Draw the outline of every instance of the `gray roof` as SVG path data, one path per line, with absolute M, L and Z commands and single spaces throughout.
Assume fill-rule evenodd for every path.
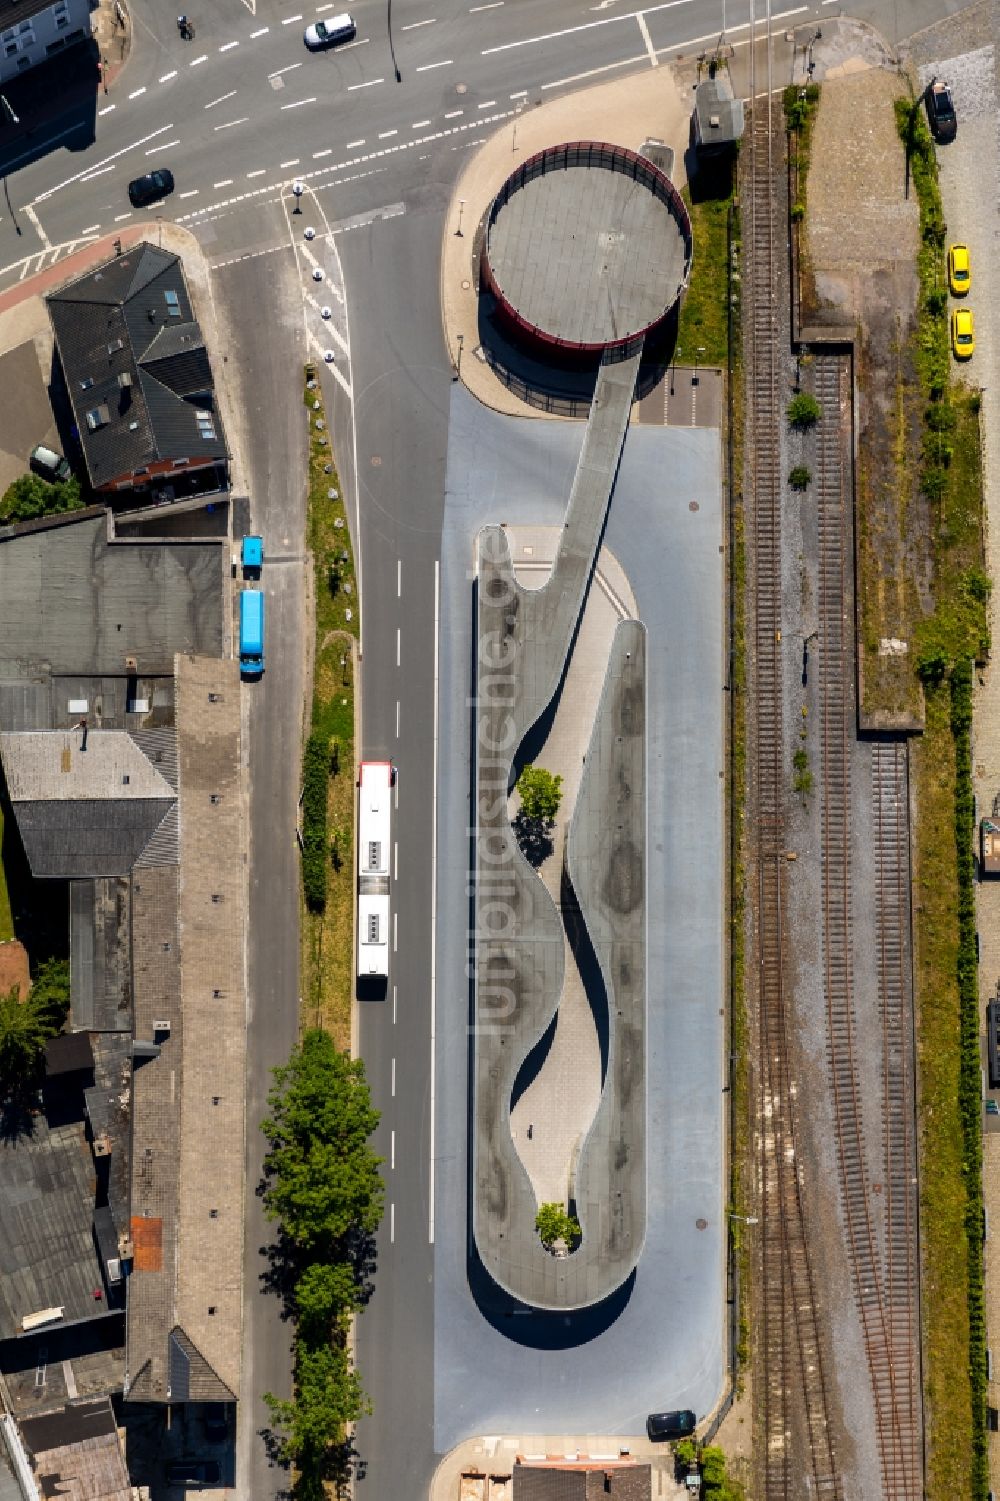
M 161 460 L 226 458 L 225 434 L 215 404 L 211 370 L 201 330 L 195 321 L 179 257 L 144 242 L 92 271 L 46 300 L 92 484 L 97 489 Z M 213 436 L 202 437 L 197 418 L 198 411 L 212 413 Z M 87 413 L 98 411 L 104 419 L 95 429 L 87 422 Z
M 220 657 L 223 651 L 223 586 L 229 551 L 216 540 L 189 542 L 139 542 L 113 539 L 104 509 L 93 509 L 45 526 L 0 528 L 0 678 L 8 684 L 58 673 L 124 676 L 126 655 L 136 658 L 138 674 L 172 676 L 176 652 Z M 24 713 L 33 707 L 29 695 L 17 700 Z
M 130 886 L 125 877 L 106 878 L 72 880 L 69 891 L 71 1026 L 82 1031 L 131 1032 L 131 992 L 129 938 L 130 924 Z
M 124 800 L 94 800 L 66 802 L 60 801 L 18 803 L 14 805 L 18 827 L 31 870 L 36 878 L 63 879 L 126 874 L 135 864 L 170 811 L 170 805 L 158 799 Z
M 701 147 L 724 146 L 736 142 L 742 137 L 744 126 L 744 109 L 742 99 L 734 98 L 731 85 L 727 76 L 718 72 L 714 78 L 707 78 L 697 85 L 695 93 L 695 109 Z
M 37 1483 L 44 1497 L 61 1497 L 65 1501 L 128 1501 L 132 1493 L 110 1401 L 106 1398 L 99 1401 L 76 1402 L 58 1411 L 23 1420 L 20 1433 L 32 1458 Z
M 652 1501 L 652 1471 L 649 1463 L 619 1466 L 596 1463 L 591 1469 L 534 1465 L 518 1461 L 512 1472 L 512 1501 L 597 1501 L 601 1498 L 609 1498 L 613 1501 Z

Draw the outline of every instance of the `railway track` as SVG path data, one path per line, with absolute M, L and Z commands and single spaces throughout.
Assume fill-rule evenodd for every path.
M 915 1173 L 910 1122 L 912 1107 L 912 1044 L 909 977 L 908 836 L 905 744 L 879 741 L 872 746 L 872 807 L 876 880 L 875 901 L 879 1010 L 882 1026 L 881 1182 L 874 1182 L 865 1133 L 865 1110 L 860 1077 L 852 937 L 851 762 L 855 736 L 852 655 L 848 632 L 853 629 L 851 547 L 841 428 L 842 389 L 846 373 L 839 355 L 816 355 L 813 388 L 822 411 L 817 433 L 818 469 L 815 488 L 818 534 L 819 704 L 820 708 L 823 949 L 829 1067 L 847 1249 L 871 1382 L 883 1494 L 887 1501 L 915 1501 L 922 1493 L 916 1298 L 917 1272 Z
M 772 93 L 769 3 L 762 26 L 751 23 L 751 122 L 745 159 L 745 274 L 749 313 L 746 347 L 748 403 L 747 451 L 753 632 L 753 748 L 758 920 L 758 998 L 761 1060 L 758 1105 L 762 1147 L 759 1188 L 761 1280 L 760 1418 L 763 1431 L 763 1493 L 768 1501 L 784 1501 L 803 1494 L 804 1481 L 814 1496 L 839 1501 L 842 1492 L 831 1432 L 813 1278 L 796 1151 L 784 974 L 782 899 L 784 862 L 784 755 L 781 630 L 782 580 L 781 366 L 788 346 L 776 313 L 784 274 L 785 219 L 778 192 L 782 124 Z M 756 56 L 761 39 L 765 48 L 766 78 L 758 81 Z M 792 1452 L 793 1430 L 803 1432 L 808 1456 Z

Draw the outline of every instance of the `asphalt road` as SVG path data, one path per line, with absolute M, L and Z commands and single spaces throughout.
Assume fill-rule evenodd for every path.
M 177 191 L 158 210 L 196 232 L 214 269 L 213 290 L 225 312 L 249 412 L 254 515 L 269 545 L 294 557 L 303 550 L 303 463 L 293 391 L 304 352 L 300 293 L 279 200 L 290 179 L 304 176 L 339 234 L 351 317 L 353 402 L 331 381 L 338 455 L 357 453 L 363 596 L 363 752 L 369 758 L 389 754 L 398 764 L 396 943 L 389 997 L 360 1016 L 360 1043 L 383 1120 L 378 1143 L 386 1158 L 389 1209 L 379 1238 L 377 1292 L 359 1327 L 359 1364 L 376 1409 L 358 1436 L 371 1496 L 412 1495 L 412 1474 L 424 1474 L 433 1449 L 432 1047 L 432 836 L 435 562 L 440 557 L 450 374 L 442 346 L 438 306 L 438 267 L 444 210 L 464 152 L 525 100 L 539 100 L 712 44 L 725 21 L 733 41 L 745 35 L 750 0 L 667 0 L 638 13 L 617 0 L 396 0 L 391 20 L 401 83 L 395 81 L 382 0 L 357 0 L 358 43 L 333 53 L 310 55 L 300 40 L 306 22 L 340 6 L 323 0 L 219 0 L 190 12 L 197 36 L 182 42 L 166 0 L 132 0 L 132 56 L 110 95 L 96 99 L 96 139 L 62 135 L 58 123 L 44 136 L 0 159 L 10 201 L 0 206 L 0 290 L 57 261 L 73 247 L 138 222 L 124 191 L 129 179 L 162 164 L 173 169 Z M 298 952 L 292 824 L 298 786 L 302 619 L 301 568 L 290 561 L 269 569 L 269 670 L 248 701 L 252 830 L 246 1370 L 257 1425 L 260 1393 L 287 1384 L 287 1331 L 256 1292 L 257 1247 L 264 1232 L 253 1190 L 259 1163 L 256 1129 L 271 1065 L 286 1056 L 296 1030 Z M 963 0 L 867 0 L 851 9 L 895 37 L 962 8 Z M 244 1424 L 240 1490 L 258 1500 L 279 1490 L 284 1477 L 265 1468 L 258 1442 Z M 774 8 L 779 27 L 821 24 L 831 7 L 811 4 Z

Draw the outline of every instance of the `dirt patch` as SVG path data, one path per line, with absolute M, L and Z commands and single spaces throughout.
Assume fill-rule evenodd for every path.
M 893 100 L 908 93 L 905 83 L 892 71 L 872 70 L 824 82 L 813 136 L 804 245 L 808 273 L 802 323 L 841 329 L 856 340 L 855 374 L 858 388 L 857 533 L 859 568 L 859 668 L 862 721 L 868 727 L 901 727 L 920 719 L 921 697 L 912 666 L 913 631 L 924 611 L 930 608 L 930 512 L 916 485 L 921 436 L 921 407 L 914 356 L 919 283 L 916 268 L 920 214 L 915 194 L 907 189 L 906 164 L 894 117 Z
M 31 985 L 28 954 L 23 945 L 18 940 L 0 943 L 0 993 L 5 995 L 17 985 L 22 1000 L 27 996 Z

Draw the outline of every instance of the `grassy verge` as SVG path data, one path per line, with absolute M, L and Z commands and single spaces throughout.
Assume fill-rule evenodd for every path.
M 355 748 L 354 743 L 354 648 L 359 626 L 359 605 L 352 546 L 342 491 L 333 457 L 319 387 L 304 392 L 309 419 L 309 484 L 307 538 L 313 561 L 315 617 L 315 646 L 311 724 L 305 752 L 304 777 L 312 783 L 326 775 L 326 806 L 317 808 L 314 788 L 308 826 L 303 828 L 309 891 L 304 895 L 302 921 L 303 1025 L 325 1027 L 341 1048 L 349 1045 L 353 981 Z
M 732 162 L 700 165 L 682 194 L 691 218 L 694 249 L 690 282 L 682 303 L 677 338 L 677 356 L 682 362 L 693 364 L 696 356 L 701 363 L 726 367 L 728 360 L 728 299 L 729 295 L 728 234 L 729 207 L 732 200 L 733 172 Z
M 811 82 L 804 88 L 797 85 L 789 85 L 783 91 L 783 105 L 788 139 L 787 146 L 793 191 L 790 213 L 793 222 L 804 220 L 806 208 L 806 189 L 810 157 L 812 132 L 820 97 L 820 86 Z
M 14 928 L 6 875 L 3 864 L 0 858 L 0 942 L 7 942 L 14 938 Z M 4 809 L 0 805 L 0 851 L 2 851 L 4 842 Z
M 971 762 L 972 661 L 989 650 L 986 608 L 990 582 L 982 572 L 982 484 L 977 395 L 950 383 L 946 301 L 941 284 L 944 225 L 933 145 L 916 106 L 897 100 L 897 121 L 920 202 L 921 230 L 919 269 L 921 291 L 916 360 L 924 402 L 920 487 L 933 512 L 932 539 L 934 610 L 916 626 L 916 669 L 925 686 L 926 730 L 913 755 L 918 811 L 914 848 L 914 921 L 918 1019 L 922 1282 L 929 1501 L 960 1494 L 982 1501 L 987 1489 L 985 1415 L 986 1372 L 982 1243 L 982 1160 L 978 996 L 972 854 L 974 837 Z

